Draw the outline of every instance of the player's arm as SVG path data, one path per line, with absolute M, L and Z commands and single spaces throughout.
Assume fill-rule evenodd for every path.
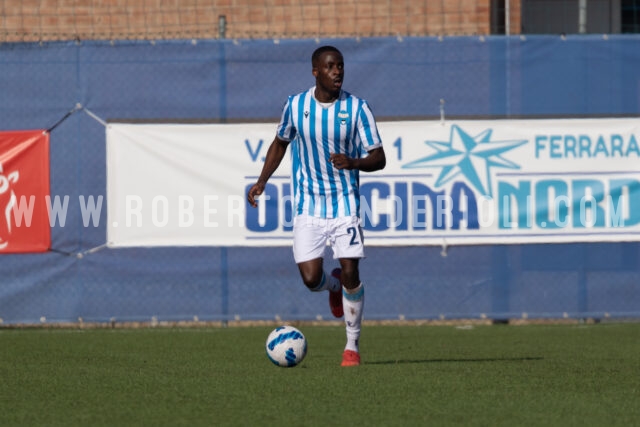
M 268 150 L 262 170 L 257 182 L 248 190 L 247 199 L 251 206 L 257 207 L 257 202 L 255 199 L 263 193 L 266 184 L 268 180 L 276 170 L 280 164 L 286 152 L 289 142 L 281 139 L 276 135 Z
M 368 156 L 363 158 L 353 159 L 353 167 L 365 172 L 371 172 L 383 169 L 386 165 L 386 156 L 382 145 L 368 152 Z
M 366 172 L 371 172 L 383 169 L 386 165 L 386 156 L 383 147 L 381 146 L 370 150 L 367 156 L 362 158 L 351 158 L 343 154 L 332 153 L 329 158 L 329 160 L 332 164 L 334 168 L 341 169 L 357 169 Z

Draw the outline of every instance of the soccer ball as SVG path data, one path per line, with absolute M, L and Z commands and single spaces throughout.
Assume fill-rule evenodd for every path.
M 300 330 L 291 326 L 280 326 L 271 332 L 268 337 L 266 343 L 266 353 L 270 360 L 276 365 L 282 367 L 292 367 L 297 365 L 303 360 L 306 355 L 307 349 L 307 342 L 305 337 Z

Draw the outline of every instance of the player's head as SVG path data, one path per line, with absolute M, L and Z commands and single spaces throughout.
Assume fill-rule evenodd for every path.
M 332 46 L 323 46 L 316 49 L 312 55 L 312 73 L 316 79 L 316 86 L 328 92 L 339 92 L 342 86 L 344 75 L 344 61 L 342 53 L 336 48 Z
M 318 48 L 313 52 L 311 60 L 312 64 L 312 67 L 315 68 L 319 63 L 319 61 L 322 55 L 328 52 L 330 52 L 338 55 L 342 58 L 342 54 L 336 47 L 332 46 L 326 45 Z

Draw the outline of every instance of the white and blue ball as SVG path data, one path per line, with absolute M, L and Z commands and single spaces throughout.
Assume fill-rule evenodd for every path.
M 307 340 L 301 331 L 294 327 L 290 326 L 280 326 L 271 332 L 268 337 L 266 343 L 266 352 L 268 357 L 275 365 L 283 367 L 292 367 L 297 365 L 303 360 L 306 355 L 307 349 Z

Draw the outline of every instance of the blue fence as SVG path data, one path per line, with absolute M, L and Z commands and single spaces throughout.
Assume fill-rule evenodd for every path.
M 311 319 L 330 316 L 325 295 L 310 294 L 301 282 L 289 248 L 164 248 L 98 249 L 106 242 L 106 208 L 97 227 L 84 226 L 77 197 L 106 195 L 105 129 L 98 120 L 159 121 L 274 121 L 274 127 L 285 97 L 313 85 L 309 55 L 318 46 L 316 40 L 162 41 L 67 42 L 0 45 L 0 130 L 48 129 L 78 105 L 87 109 L 74 112 L 51 131 L 51 194 L 71 197 L 66 223 L 52 227 L 52 251 L 42 254 L 0 254 L 0 316 L 4 324 L 67 321 L 149 320 L 230 319 Z M 533 117 L 637 115 L 640 95 L 640 39 L 636 36 L 530 36 L 526 37 L 377 38 L 321 40 L 340 48 L 346 57 L 346 89 L 367 99 L 379 119 L 438 118 L 442 99 L 448 117 Z M 638 243 L 520 245 L 453 247 L 445 252 L 435 247 L 369 247 L 361 275 L 367 287 L 367 319 L 421 318 L 601 317 L 640 316 L 640 276 Z

